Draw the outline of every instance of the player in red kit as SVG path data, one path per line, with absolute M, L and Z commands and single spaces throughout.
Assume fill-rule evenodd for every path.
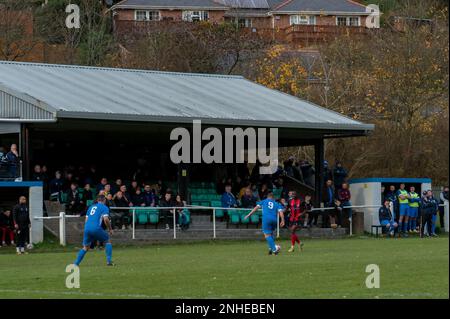
M 297 243 L 301 252 L 303 249 L 303 244 L 300 240 L 296 234 L 297 229 L 301 228 L 302 222 L 303 224 L 304 218 L 303 220 L 304 215 L 301 210 L 302 202 L 295 192 L 292 192 L 292 197 L 288 200 L 289 222 L 289 229 L 291 232 L 291 246 L 288 252 L 293 252 L 295 249 L 295 244 Z

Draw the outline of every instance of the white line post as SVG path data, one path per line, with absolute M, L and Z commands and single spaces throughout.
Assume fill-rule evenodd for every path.
M 216 215 L 215 217 L 216 208 L 213 208 L 213 212 L 212 210 L 213 216 L 212 215 L 213 224 L 213 239 L 216 239 Z
M 175 215 L 176 211 L 175 209 L 172 210 L 173 216 L 173 222 L 174 236 L 173 234 L 174 239 L 178 238 L 176 236 L 176 219 Z
M 135 217 L 136 213 L 135 215 L 136 210 L 134 209 L 133 208 L 132 215 L 132 237 L 133 241 L 135 238 Z
M 66 246 L 66 238 L 65 219 L 65 212 L 60 212 L 59 217 L 59 229 L 60 245 L 65 246 Z

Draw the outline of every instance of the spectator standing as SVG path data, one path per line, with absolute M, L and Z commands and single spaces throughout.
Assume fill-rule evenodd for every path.
M 435 220 L 438 208 L 438 201 L 434 198 L 431 190 L 427 190 L 429 191 L 424 192 L 424 196 L 422 198 L 421 202 L 421 206 L 423 218 L 422 230 L 421 235 L 424 235 L 428 237 L 432 236 L 436 237 L 437 236 L 435 232 L 433 219 Z
M 351 206 L 351 194 L 347 183 L 343 183 L 341 187 L 342 188 L 338 190 L 338 199 L 341 203 L 341 207 L 343 208 L 343 212 L 345 214 L 346 212 L 346 215 L 350 222 L 351 222 L 352 216 L 352 209 L 350 208 L 344 208 L 346 206 Z
M 2 236 L 2 246 L 6 246 L 6 238 L 8 237 L 11 245 L 14 245 L 14 222 L 10 210 L 6 210 L 2 212 L 0 212 L 0 229 Z
M 405 189 L 405 185 L 403 182 L 400 186 L 399 190 L 397 192 L 397 198 L 399 205 L 399 232 L 403 234 L 406 238 L 407 237 L 407 233 L 406 232 L 409 219 L 408 215 L 409 203 L 408 197 L 408 193 Z
M 394 216 L 391 211 L 390 204 L 392 203 L 387 199 L 386 198 L 382 207 L 380 207 L 379 212 L 379 221 L 381 226 L 385 227 L 385 228 L 391 237 L 393 237 L 395 233 L 395 229 L 399 226 L 398 225 L 395 221 Z
M 324 183 L 325 183 L 329 180 L 333 180 L 333 174 L 330 168 L 329 169 L 329 165 L 328 161 L 324 160 L 323 169 L 323 173 Z
M 27 204 L 27 200 L 25 196 L 21 196 L 19 199 L 19 203 L 13 208 L 13 215 L 14 225 L 17 235 L 17 240 L 16 251 L 18 255 L 25 254 L 25 248 L 26 242 L 29 237 L 29 231 L 31 224 L 29 213 L 29 209 Z
M 417 233 L 416 226 L 416 221 L 418 217 L 418 212 L 421 199 L 419 195 L 415 192 L 415 188 L 416 187 L 412 186 L 410 187 L 410 191 L 408 194 L 408 212 L 409 222 L 407 230 L 410 232 L 413 232 Z
M 172 193 L 170 192 L 166 192 L 163 199 L 160 202 L 160 207 L 174 207 L 175 203 L 172 197 Z M 163 218 L 166 224 L 165 225 L 166 230 L 170 230 L 169 222 L 173 217 L 172 210 L 170 209 L 165 209 L 161 211 L 162 215 Z
M 6 155 L 6 157 L 8 164 L 10 177 L 14 178 L 18 177 L 18 173 L 17 171 L 20 165 L 19 156 L 16 144 L 12 144 L 10 150 Z
M 324 208 L 334 207 L 335 197 L 335 190 L 333 186 L 333 181 L 330 179 L 328 179 L 325 184 L 324 187 L 322 194 L 322 199 L 324 204 Z M 327 224 L 327 220 L 329 216 L 329 211 L 325 210 L 323 211 L 322 212 L 322 228 L 325 228 Z M 317 214 L 313 225 L 316 226 L 317 224 L 317 216 L 318 218 Z
M 445 229 L 445 224 L 444 217 L 445 207 L 443 206 L 441 206 L 445 204 L 445 202 L 449 200 L 449 188 L 447 185 L 440 194 L 439 199 L 439 205 L 440 203 L 439 209 L 439 213 L 440 223 L 441 229 Z
M 342 188 L 342 186 L 346 180 L 348 174 L 347 170 L 343 167 L 341 162 L 340 161 L 336 161 L 334 170 L 333 171 L 333 180 L 335 188 L 336 192 L 337 191 Z
M 398 202 L 397 193 L 396 189 L 394 185 L 390 185 L 389 188 L 389 189 L 384 198 L 384 200 L 389 200 L 391 204 L 392 203 L 394 210 L 392 213 L 393 213 L 394 220 L 398 221 L 398 215 L 399 217 L 398 210 Z
M 304 183 L 312 187 L 314 187 L 315 183 L 314 179 L 315 171 L 314 167 L 306 160 L 303 160 L 300 164 L 300 169 L 303 177 Z
M 31 179 L 34 181 L 42 181 L 43 183 L 43 175 L 41 170 L 41 166 L 39 165 L 35 165 L 33 171 L 33 173 Z

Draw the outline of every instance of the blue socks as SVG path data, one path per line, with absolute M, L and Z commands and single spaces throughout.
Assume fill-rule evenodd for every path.
M 106 243 L 105 248 L 106 257 L 108 265 L 110 262 L 111 264 L 112 258 L 112 244 L 110 243 Z
M 399 232 L 403 232 L 403 222 L 399 222 L 398 225 Z
M 411 230 L 415 230 L 417 225 L 416 220 L 417 219 L 413 219 L 412 221 L 411 219 Z
M 73 263 L 78 266 L 80 264 L 84 257 L 87 252 L 86 250 L 82 249 L 80 249 L 80 250 L 77 257 L 76 261 Z
M 275 242 L 273 238 L 273 236 L 270 236 L 266 237 L 266 240 L 268 245 L 272 252 L 275 252 L 276 250 Z

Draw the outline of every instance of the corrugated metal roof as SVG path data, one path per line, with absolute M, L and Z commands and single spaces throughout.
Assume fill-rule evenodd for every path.
M 125 0 L 116 4 L 111 8 L 160 8 L 180 8 L 217 9 L 229 9 L 223 5 L 219 2 L 212 0 Z
M 295 97 L 262 86 L 238 76 L 195 74 L 74 66 L 0 61 L 0 90 L 34 105 L 39 109 L 53 114 L 57 118 L 76 118 L 171 122 L 180 123 L 189 123 L 195 118 L 211 124 L 226 124 L 321 129 L 354 130 L 371 130 L 373 126 L 359 122 Z M 0 100 L 3 103 L 9 104 L 8 100 Z
M 273 11 L 278 13 L 283 12 L 332 12 L 353 13 L 357 13 L 362 14 L 366 13 L 366 7 L 363 5 L 350 0 L 313 0 L 315 1 L 307 0 L 287 0 L 282 4 L 278 5 L 277 9 L 273 10 Z

